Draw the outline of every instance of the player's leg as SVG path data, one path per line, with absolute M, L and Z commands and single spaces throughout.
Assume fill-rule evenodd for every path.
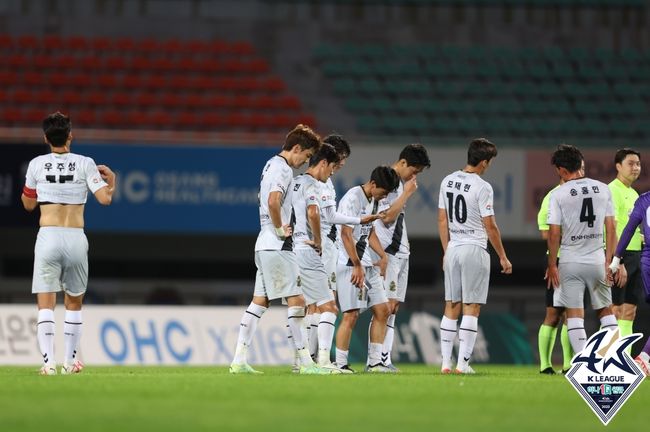
M 41 375 L 56 375 L 56 368 L 54 354 L 55 323 L 54 310 L 56 302 L 56 292 L 49 293 L 36 293 L 38 310 L 37 325 L 37 338 L 43 362 L 43 365 L 40 371 Z
M 308 343 L 310 354 L 315 361 L 317 359 L 319 343 L 318 345 L 319 340 L 318 331 L 319 324 L 321 320 L 321 313 L 318 308 L 316 304 L 309 304 L 307 307 L 307 312 L 305 318 L 305 324 L 308 329 Z
M 634 332 L 633 328 L 633 324 L 636 317 L 637 307 L 639 299 L 638 295 L 641 289 L 643 283 L 641 275 L 640 256 L 640 252 L 626 252 L 624 255 L 624 261 L 628 276 L 627 283 L 623 293 L 623 303 L 618 314 L 614 311 L 617 318 L 621 338 L 630 335 Z M 613 302 L 616 288 L 612 286 L 612 296 Z M 630 355 L 632 348 L 632 344 L 626 350 Z
M 557 329 L 560 319 L 560 312 L 553 307 L 553 289 L 546 289 L 546 312 L 544 320 L 539 329 L 538 334 L 538 347 L 540 363 L 540 373 L 547 374 L 555 374 L 552 364 L 552 353 L 557 333 Z
M 574 355 L 568 334 L 568 330 L 566 312 L 564 309 L 561 313 L 561 322 L 562 320 L 560 340 L 562 348 L 563 356 L 563 363 L 562 372 L 565 373 L 570 369 L 571 365 L 571 361 Z
M 233 360 L 230 367 L 230 373 L 256 373 L 253 368 L 248 365 L 247 357 L 247 353 L 252 341 L 259 321 L 269 306 L 262 270 L 262 262 L 258 252 L 255 252 L 255 262 L 257 269 L 255 282 L 254 295 L 252 300 L 241 318 L 237 343 Z
M 400 258 L 389 255 L 389 264 L 391 260 L 396 261 L 394 275 L 389 277 L 389 272 L 387 268 L 384 285 L 389 302 L 389 316 L 387 322 L 386 336 L 382 348 L 382 363 L 387 367 L 392 369 L 397 372 L 399 370 L 393 365 L 392 358 L 392 353 L 394 342 L 396 316 L 399 310 L 400 304 L 404 302 L 407 288 L 409 267 L 409 258 Z
M 318 335 L 318 352 L 317 359 L 319 367 L 328 368 L 336 367 L 331 363 L 330 353 L 335 331 L 335 324 L 338 312 L 336 305 L 333 299 L 332 300 L 321 302 L 318 306 L 320 320 L 317 331 Z
M 382 361 L 382 350 L 385 339 L 387 321 L 390 314 L 389 305 L 381 278 L 376 267 L 367 267 L 365 282 L 367 288 L 368 302 L 368 307 L 373 313 L 372 322 L 369 332 L 368 368 L 368 372 L 395 372 L 391 369 L 386 368 Z
M 475 373 L 469 364 L 475 344 L 478 331 L 478 321 L 481 305 L 486 303 L 488 294 L 490 267 L 490 258 L 488 253 L 485 249 L 471 245 L 463 246 L 459 259 L 461 270 L 462 301 L 463 305 L 463 316 L 459 326 L 458 336 L 459 340 L 459 351 L 456 369 L 456 373 Z
M 570 343 L 574 352 L 580 352 L 586 345 L 587 337 L 584 325 L 584 291 L 588 283 L 586 277 L 591 278 L 588 268 L 585 272 L 585 265 L 573 263 L 560 263 L 558 267 L 560 279 L 560 287 L 556 288 L 554 294 L 554 306 L 557 307 L 565 308 L 567 319 L 567 330 Z
M 342 318 L 336 333 L 336 366 L 343 370 L 351 371 L 348 358 L 349 352 L 349 347 L 353 330 L 358 319 L 360 309 L 367 307 L 367 300 L 362 290 L 351 284 L 352 268 L 344 265 L 339 265 L 337 268 L 337 293 L 339 304 L 339 308 L 342 313 Z
M 440 325 L 440 341 L 442 362 L 441 369 L 441 373 L 446 374 L 451 373 L 453 365 L 452 360 L 453 347 L 457 336 L 458 319 L 460 315 L 462 304 L 461 268 L 457 258 L 457 248 L 448 248 L 443 262 L 445 294 L 445 307 L 442 319 Z
M 82 332 L 83 323 L 81 310 L 88 279 L 88 262 L 87 257 L 88 243 L 85 235 L 81 229 L 64 233 L 67 240 L 65 250 L 64 268 L 62 276 L 62 286 L 65 294 L 64 299 L 65 310 L 64 329 L 64 363 L 61 369 L 62 374 L 80 373 L 84 366 L 77 354 Z
M 618 329 L 618 323 L 612 309 L 612 300 L 611 289 L 607 282 L 604 268 L 601 266 L 592 266 L 593 276 L 590 280 L 589 278 L 587 287 L 589 291 L 592 305 L 592 308 L 596 311 L 601 324 L 601 329 L 614 330 Z
M 62 244 L 59 230 L 43 226 L 38 233 L 34 251 L 34 262 L 32 286 L 32 293 L 36 295 L 38 311 L 37 324 L 37 338 L 43 362 L 40 372 L 43 375 L 56 375 L 56 364 L 54 356 L 55 323 L 54 310 L 56 302 L 56 292 L 61 291 L 61 280 L 63 256 L 60 249 Z

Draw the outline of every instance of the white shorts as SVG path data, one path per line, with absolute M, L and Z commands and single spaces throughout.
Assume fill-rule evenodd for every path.
M 450 301 L 454 303 L 461 302 L 465 304 L 485 304 L 487 299 L 489 283 L 490 269 L 490 257 L 488 252 L 484 249 L 476 245 L 466 244 L 448 248 L 445 254 L 444 261 L 444 266 L 445 300 Z
M 329 284 L 329 279 L 322 262 L 321 257 L 313 248 L 307 249 L 299 249 L 295 251 L 299 270 L 299 280 L 298 285 L 301 289 L 306 301 L 307 305 L 315 304 L 319 306 L 335 299 Z
M 46 227 L 40 227 L 34 249 L 34 261 L 32 293 L 44 293 L 64 291 L 67 295 L 76 296 L 82 295 L 86 292 L 88 277 L 88 241 L 82 228 Z
M 337 287 L 337 276 L 336 276 L 339 251 L 337 246 L 335 242 L 331 241 L 328 237 L 323 240 L 323 248 L 321 257 L 324 267 L 329 279 L 331 289 L 336 291 Z
M 409 263 L 409 257 L 398 257 L 393 255 L 387 254 L 388 262 L 384 280 L 384 286 L 388 299 L 398 300 L 400 302 L 404 302 L 408 283 Z
M 556 307 L 577 308 L 584 309 L 584 297 L 585 287 L 589 292 L 592 305 L 594 311 L 612 305 L 611 289 L 606 282 L 605 264 L 596 264 L 564 263 L 560 262 L 558 267 L 560 279 L 560 287 L 554 291 L 553 304 Z
M 296 261 L 296 254 L 292 251 L 271 250 L 267 251 L 255 251 L 255 262 L 257 269 L 254 292 L 255 296 L 266 297 L 271 300 L 283 297 L 289 297 L 300 295 L 301 291 L 298 285 L 298 281 L 299 273 Z
M 339 264 L 337 268 L 338 290 L 338 298 L 341 312 L 360 309 L 361 310 L 369 309 L 375 305 L 388 302 L 383 285 L 382 279 L 379 274 L 379 270 L 375 266 L 364 267 L 365 275 L 365 284 L 364 289 L 359 289 L 351 283 L 351 279 L 353 267 Z

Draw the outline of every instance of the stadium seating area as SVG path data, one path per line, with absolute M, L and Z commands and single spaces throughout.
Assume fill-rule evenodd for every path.
M 151 39 L 135 40 L 128 38 L 45 37 L 0 35 L 0 126 L 33 126 L 43 119 L 44 113 L 59 110 L 69 113 L 76 126 L 99 128 L 250 131 L 288 129 L 300 121 L 314 126 L 314 117 L 304 113 L 300 100 L 288 92 L 284 80 L 272 74 L 267 61 L 257 55 L 253 46 L 248 42 L 159 40 Z
M 420 45 L 400 46 L 342 44 L 317 46 L 314 55 L 332 89 L 342 100 L 348 111 L 356 117 L 359 129 L 369 134 L 464 135 L 479 132 L 498 136 L 568 138 L 573 136 L 606 138 L 650 138 L 650 52 L 547 48 L 542 50 Z

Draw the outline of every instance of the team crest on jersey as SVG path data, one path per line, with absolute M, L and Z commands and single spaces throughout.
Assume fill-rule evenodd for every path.
M 627 347 L 642 337 L 642 334 L 636 333 L 623 338 L 619 338 L 619 330 L 609 330 L 603 329 L 590 337 L 585 348 L 572 359 L 572 366 L 566 376 L 568 380 L 602 422 L 606 426 L 644 379 L 645 375 L 640 368 L 625 351 Z
M 391 281 L 389 286 L 389 290 L 394 292 L 395 290 L 396 292 L 396 285 L 395 281 Z

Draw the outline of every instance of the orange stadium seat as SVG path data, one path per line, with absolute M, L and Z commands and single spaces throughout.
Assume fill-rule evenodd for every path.
M 33 69 L 34 68 L 42 70 L 45 69 L 51 69 L 56 67 L 57 61 L 58 58 L 54 55 L 51 55 L 39 53 L 34 55 L 33 54 L 31 61 Z
M 47 50 L 52 51 L 61 50 L 64 45 L 64 40 L 60 36 L 56 35 L 46 35 L 43 39 L 43 47 Z
M 134 101 L 136 104 L 142 107 L 151 107 L 155 105 L 157 101 L 157 94 L 148 92 L 143 92 L 135 96 Z
M 8 50 L 12 49 L 14 45 L 14 41 L 12 37 L 10 35 L 6 34 L 0 34 L 0 49 L 4 50 Z
M 68 54 L 63 54 L 55 59 L 55 67 L 58 69 L 68 69 L 72 70 L 78 68 L 79 64 L 78 58 L 72 55 Z
M 110 70 L 116 71 L 121 71 L 127 68 L 127 64 L 124 56 L 118 55 L 114 55 L 109 57 L 105 58 L 104 63 L 104 68 Z
M 114 44 L 115 49 L 119 52 L 129 52 L 133 51 L 135 47 L 135 43 L 134 40 L 128 37 L 123 37 L 118 39 L 117 39 Z
M 131 106 L 132 102 L 131 94 L 127 92 L 116 92 L 111 95 L 110 100 L 111 104 L 117 107 L 122 107 Z
M 15 85 L 18 81 L 18 75 L 13 71 L 1 71 L 0 69 L 0 85 L 7 86 L 7 87 Z
M 94 51 L 98 54 L 104 54 L 109 51 L 113 48 L 113 43 L 111 39 L 106 37 L 94 37 L 90 43 Z M 84 39 L 84 44 L 86 43 Z
M 118 83 L 117 77 L 113 74 L 108 73 L 110 74 L 103 74 L 97 75 L 93 78 L 95 78 L 95 84 L 103 88 L 113 88 L 117 86 L 117 81 Z
M 157 40 L 150 38 L 146 38 L 139 41 L 135 44 L 135 49 L 144 53 L 148 55 L 155 53 L 160 50 L 160 44 Z
M 167 108 L 174 108 L 182 104 L 180 96 L 176 93 L 169 92 L 171 93 L 166 93 L 161 96 L 159 103 L 163 106 Z
M 83 103 L 87 105 L 102 107 L 109 101 L 107 97 L 106 92 L 102 91 L 92 90 L 94 91 L 84 92 L 82 96 L 83 98 Z
M 21 109 L 17 108 L 8 108 L 3 111 L 2 116 L 2 121 L 11 124 L 18 124 L 22 122 L 23 118 L 23 113 Z
M 10 101 L 16 104 L 28 104 L 34 101 L 32 92 L 25 88 L 19 88 L 11 93 Z
M 86 127 L 94 125 L 96 122 L 96 115 L 94 111 L 90 110 L 77 110 L 71 120 L 75 122 L 75 127 L 77 126 Z
M 34 36 L 30 35 L 23 35 L 18 38 L 18 47 L 23 51 L 36 50 L 40 47 L 39 39 Z
M 36 104 L 43 105 L 51 105 L 59 101 L 59 94 L 52 90 L 47 88 L 36 91 L 33 95 L 33 99 Z
M 175 55 L 180 53 L 184 51 L 185 48 L 183 44 L 177 39 L 170 39 L 162 43 L 162 50 L 168 53 L 168 54 Z
M 88 50 L 91 45 L 86 37 L 78 35 L 69 37 L 65 43 L 68 50 L 77 52 L 82 51 Z M 108 41 L 108 38 L 97 38 L 93 40 L 92 45 L 93 49 L 98 50 L 105 49 L 108 47 L 102 46 L 97 46 L 95 41 L 101 40 Z
M 37 71 L 31 71 L 25 72 L 22 76 L 22 82 L 27 85 L 32 86 L 37 86 L 42 85 L 45 83 L 47 75 Z

